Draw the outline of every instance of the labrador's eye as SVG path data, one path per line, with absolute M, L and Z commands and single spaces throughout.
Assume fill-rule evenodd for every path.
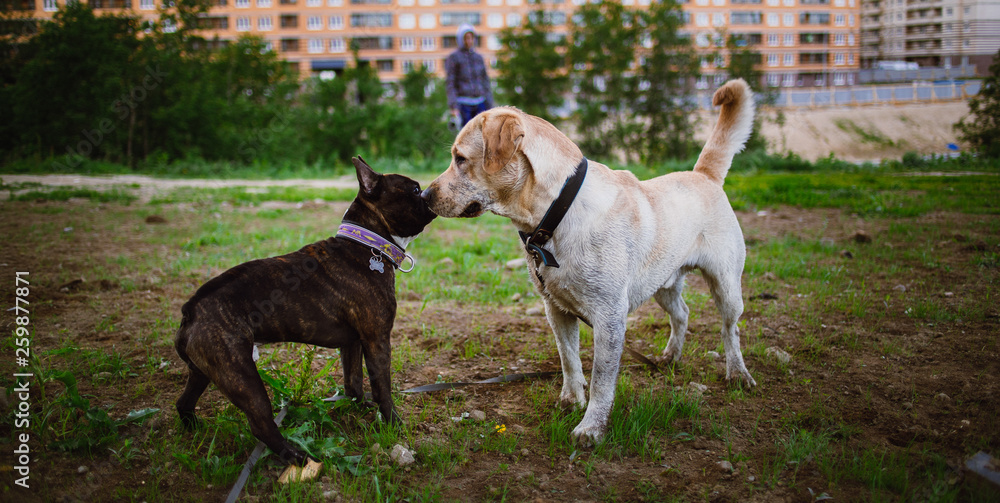
M 466 162 L 466 160 L 465 158 L 460 156 L 456 156 L 454 162 L 455 160 L 455 164 L 460 166 L 462 164 Z

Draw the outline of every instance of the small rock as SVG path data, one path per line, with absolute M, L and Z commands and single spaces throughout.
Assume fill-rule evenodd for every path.
M 860 243 L 868 243 L 872 242 L 872 236 L 864 230 L 859 230 L 855 232 L 852 238 L 855 242 Z
M 848 250 L 845 249 L 840 252 L 840 256 L 844 258 L 850 259 L 854 259 L 853 253 Z
M 521 451 L 521 455 L 524 457 L 526 457 L 530 455 L 530 451 L 526 448 L 523 448 Z
M 944 393 L 940 393 L 935 396 L 935 400 L 946 402 L 950 402 L 951 401 L 951 397 Z
M 966 420 L 961 420 L 959 428 L 962 429 L 963 429 L 970 426 L 971 425 L 970 421 Z
M 469 415 L 469 419 L 478 422 L 482 422 L 486 420 L 486 415 L 484 411 L 478 410 L 472 410 Z
M 769 271 L 763 275 L 763 279 L 768 280 L 775 280 L 778 278 L 777 277 L 773 272 Z
M 902 292 L 900 293 L 906 292 L 907 289 L 905 285 L 899 284 L 892 288 L 895 291 Z
M 77 472 L 79 474 L 86 474 L 89 470 L 87 466 L 83 465 L 82 465 L 78 467 Z
M 944 297 L 953 297 L 954 295 L 954 293 L 949 291 L 948 292 L 944 292 Z
M 109 372 L 105 371 L 106 372 L 101 372 L 95 375 L 95 378 L 99 380 L 107 380 L 111 378 L 113 373 Z
M 735 470 L 734 469 L 733 465 L 728 460 L 724 460 L 717 463 L 717 465 L 726 473 L 731 473 Z
M 335 490 L 327 490 L 322 493 L 322 497 L 325 499 L 335 499 L 338 495 L 339 493 Z
M 544 308 L 536 306 L 537 307 L 532 307 L 527 309 L 526 311 L 526 315 L 529 316 L 540 316 L 544 315 Z
M 765 351 L 765 355 L 772 357 L 785 364 L 789 363 L 791 359 L 791 355 L 787 352 L 775 346 L 771 346 L 773 347 L 768 347 Z
M 512 431 L 512 432 L 518 435 L 522 435 L 526 433 L 526 431 L 524 427 L 520 425 L 513 425 L 508 428 Z
M 383 451 L 379 443 L 375 443 L 370 447 L 370 451 L 372 455 L 376 456 L 382 453 Z
M 765 217 L 769 215 L 769 212 L 765 210 L 761 210 L 757 212 L 757 216 L 760 217 Z
M 412 451 L 399 444 L 395 444 L 390 453 L 390 458 L 400 466 L 407 466 L 414 463 L 415 459 Z
M 747 477 L 747 481 L 752 483 L 753 482 L 756 480 L 755 476 L 751 475 Z
M 513 302 L 517 302 L 521 300 L 522 296 L 520 293 L 516 293 L 512 295 L 511 300 Z
M 909 410 L 913 408 L 913 403 L 911 402 L 904 402 L 903 401 L 902 406 L 904 409 L 905 410 Z
M 455 263 L 453 259 L 449 257 L 445 257 L 438 261 L 437 264 L 441 266 L 453 266 Z
M 527 262 L 525 258 L 519 258 L 510 260 L 505 263 L 505 268 L 509 270 L 519 269 L 525 267 Z
M 693 395 L 700 396 L 704 394 L 708 390 L 708 386 L 699 383 L 693 382 L 688 383 L 688 388 Z
M 721 357 L 719 353 L 715 351 L 710 351 L 706 352 L 706 357 L 713 360 L 717 360 Z
M 165 218 L 159 215 L 150 215 L 145 218 L 145 222 L 148 224 L 163 224 L 167 222 Z

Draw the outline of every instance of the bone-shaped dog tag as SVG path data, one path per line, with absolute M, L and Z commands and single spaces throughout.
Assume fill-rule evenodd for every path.
M 377 271 L 384 274 L 384 264 L 382 261 L 381 256 L 372 256 L 370 259 L 370 270 Z

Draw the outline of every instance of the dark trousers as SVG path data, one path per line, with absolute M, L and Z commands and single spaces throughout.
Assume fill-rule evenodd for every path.
M 463 126 L 478 114 L 487 110 L 486 102 L 485 101 L 477 105 L 470 105 L 458 104 Z

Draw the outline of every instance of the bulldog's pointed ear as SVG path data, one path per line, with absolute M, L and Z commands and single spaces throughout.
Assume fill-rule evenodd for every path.
M 510 162 L 516 152 L 520 147 L 523 140 L 524 134 L 520 118 L 510 114 L 495 114 L 484 117 L 482 131 L 484 143 L 484 160 L 483 165 L 486 173 L 491 174 L 498 172 Z
M 357 157 L 352 157 L 352 161 L 356 169 L 358 181 L 361 189 L 366 195 L 371 196 L 375 193 L 378 188 L 382 175 L 377 173 L 359 156 Z

